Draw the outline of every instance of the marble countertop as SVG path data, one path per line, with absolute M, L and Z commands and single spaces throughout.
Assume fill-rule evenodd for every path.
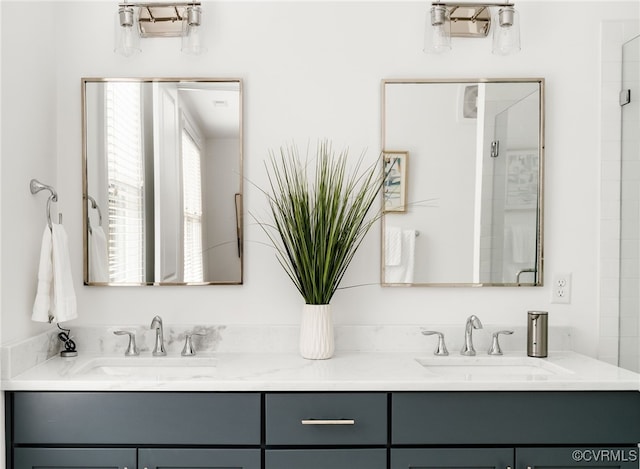
M 85 391 L 356 391 L 427 391 L 520 390 L 534 391 L 563 390 L 640 390 L 640 375 L 573 352 L 550 352 L 548 358 L 529 358 L 522 352 L 510 352 L 501 357 L 483 354 L 467 359 L 454 354 L 447 357 L 401 352 L 338 352 L 332 359 L 316 361 L 306 360 L 294 353 L 206 353 L 193 357 L 182 357 L 176 353 L 154 358 L 147 352 L 135 357 L 84 353 L 75 358 L 54 357 L 1 382 L 2 390 L 21 391 L 31 390 L 46 391 L 80 390 Z

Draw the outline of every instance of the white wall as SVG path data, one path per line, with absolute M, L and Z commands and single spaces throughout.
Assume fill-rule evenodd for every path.
M 3 343 L 13 338 L 30 336 L 49 327 L 29 321 L 35 292 L 40 243 L 45 223 L 45 206 L 48 194 L 42 192 L 34 196 L 29 192 L 29 182 L 33 177 L 49 185 L 59 186 L 57 175 L 55 112 L 58 100 L 56 70 L 55 30 L 53 21 L 55 9 L 53 3 L 21 4 L 1 4 L 2 14 L 1 32 L 2 36 L 2 170 L 0 189 L 0 209 L 2 230 L 0 252 L 2 257 L 1 272 L 3 294 L 0 303 L 3 329 L 1 334 Z M 24 14 L 30 18 L 29 34 L 24 34 L 24 23 L 16 20 Z M 65 204 L 51 204 L 54 215 L 60 207 L 66 208 Z
M 178 39 L 143 40 L 143 55 L 127 60 L 112 53 L 114 2 L 57 2 L 54 7 L 24 2 L 2 2 L 4 40 L 14 29 L 5 19 L 19 12 L 45 24 L 30 29 L 40 47 L 3 51 L 3 92 L 12 91 L 2 110 L 13 117 L 10 125 L 3 119 L 2 227 L 3 285 L 2 312 L 3 342 L 27 336 L 37 330 L 28 320 L 34 291 L 39 239 L 43 224 L 44 201 L 27 193 L 28 178 L 35 176 L 57 184 L 71 247 L 80 314 L 77 324 L 146 324 L 157 313 L 168 323 L 297 324 L 302 301 L 278 265 L 260 229 L 247 218 L 245 284 L 237 287 L 105 288 L 82 286 L 80 76 L 190 76 L 241 77 L 244 81 L 245 176 L 262 187 L 266 184 L 263 165 L 268 150 L 295 139 L 303 148 L 309 140 L 330 137 L 338 147 L 348 143 L 355 157 L 366 146 L 369 158 L 377 158 L 380 146 L 380 79 L 396 77 L 546 77 L 547 83 L 545 230 L 545 288 L 430 289 L 379 288 L 379 232 L 370 234 L 343 283 L 370 285 L 338 292 L 333 303 L 338 324 L 462 324 L 468 313 L 478 314 L 485 323 L 525 325 L 527 309 L 549 310 L 551 325 L 575 325 L 575 350 L 596 355 L 598 331 L 599 141 L 599 26 L 602 20 L 639 18 L 637 2 L 581 2 L 579 22 L 566 20 L 575 16 L 575 2 L 530 2 L 520 3 L 523 51 L 515 57 L 497 57 L 490 54 L 490 40 L 453 39 L 454 52 L 442 57 L 425 56 L 421 50 L 425 2 L 204 2 L 209 54 L 200 58 L 180 56 Z M 550 305 L 550 280 L 554 272 L 573 272 L 572 305 Z M 250 184 L 246 184 L 245 207 L 259 217 L 267 214 L 262 194 Z M 55 32 L 48 21 L 55 14 Z

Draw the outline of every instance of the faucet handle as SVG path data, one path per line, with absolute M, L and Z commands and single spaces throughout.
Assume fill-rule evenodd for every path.
M 502 334 L 506 335 L 510 335 L 515 332 L 511 330 L 503 330 L 492 333 L 492 343 L 490 348 L 488 352 L 489 355 L 504 355 L 500 347 L 499 340 L 499 335 Z
M 190 334 L 186 334 L 185 339 L 185 344 L 183 349 L 181 353 L 182 356 L 192 356 L 196 355 L 196 351 L 192 341 L 192 336 L 205 336 L 208 334 L 204 333 L 195 333 L 195 332 Z
M 136 346 L 135 333 L 127 331 L 121 330 L 114 331 L 114 335 L 129 335 L 129 342 L 127 348 L 125 352 L 125 356 L 135 356 L 139 355 L 139 351 Z
M 438 335 L 438 343 L 436 348 L 433 355 L 441 356 L 445 356 L 449 355 L 444 339 L 444 334 L 438 331 L 434 331 L 422 330 L 422 334 L 426 336 L 433 335 Z

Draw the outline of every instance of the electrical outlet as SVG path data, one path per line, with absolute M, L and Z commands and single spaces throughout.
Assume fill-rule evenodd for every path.
M 555 274 L 553 278 L 552 287 L 552 295 L 551 302 L 561 304 L 567 304 L 571 303 L 571 273 L 565 273 L 563 274 Z

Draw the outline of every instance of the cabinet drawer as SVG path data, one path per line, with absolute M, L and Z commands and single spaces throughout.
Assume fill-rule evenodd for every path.
M 266 450 L 265 469 L 382 469 L 386 469 L 386 449 L 344 449 L 340 450 L 330 449 L 322 450 Z
M 314 393 L 294 394 L 284 393 L 282 394 L 267 394 L 265 403 L 266 427 L 266 444 L 271 445 L 338 445 L 387 444 L 387 396 L 383 393 Z
M 559 467 L 571 469 L 638 469 L 639 453 L 638 447 L 602 447 L 528 448 L 516 448 L 516 469 L 554 469 Z
M 396 393 L 392 394 L 392 444 L 500 444 L 505 445 L 534 444 L 634 444 L 640 441 L 640 393 L 633 391 L 615 391 L 595 392 L 589 391 L 561 392 L 434 392 Z
M 513 448 L 485 448 L 425 449 L 393 448 L 391 452 L 391 469 L 448 468 L 483 469 L 501 469 L 513 467 Z
M 138 467 L 148 469 L 186 468 L 193 469 L 261 469 L 261 455 L 259 449 L 203 449 L 181 448 L 149 448 L 149 449 L 138 449 L 139 461 Z
M 129 392 L 20 392 L 13 395 L 14 444 L 139 444 L 205 444 L 209 445 L 232 444 L 260 445 L 260 395 L 256 393 L 199 393 Z
M 125 449 L 107 448 L 15 448 L 14 455 L 13 469 L 65 469 L 69 468 L 100 469 L 136 469 L 136 449 L 129 448 Z

